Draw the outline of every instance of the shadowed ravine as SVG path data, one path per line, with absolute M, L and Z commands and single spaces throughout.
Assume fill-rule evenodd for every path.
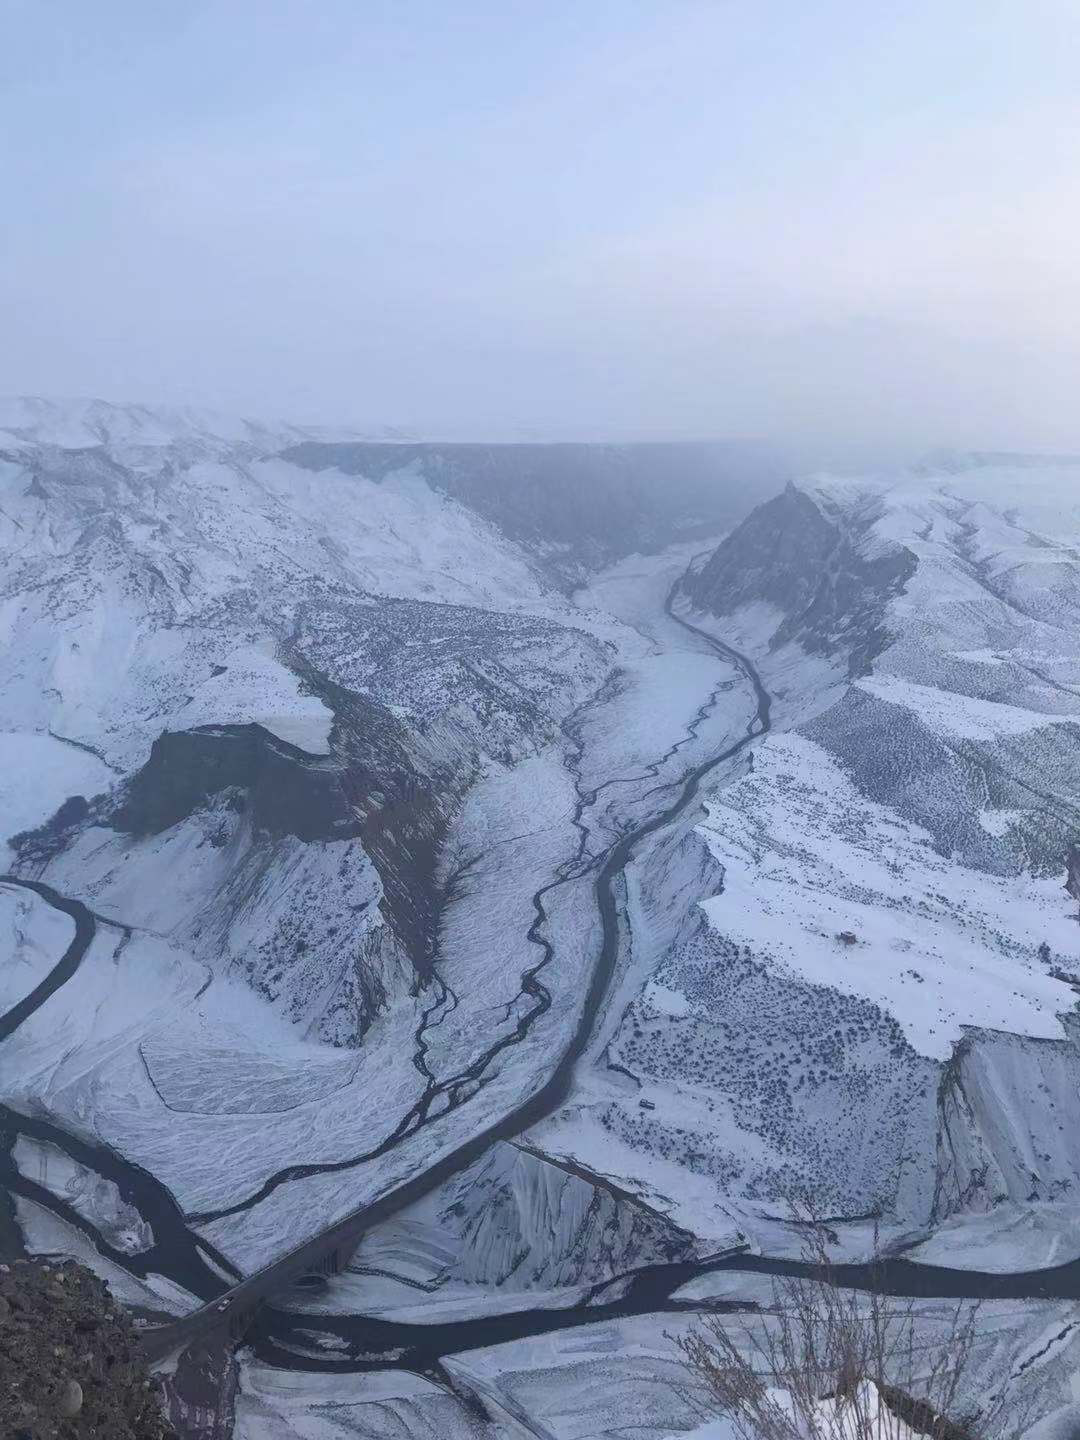
M 5 1144 L 0 1154 L 0 1184 L 38 1202 L 89 1235 L 101 1254 L 139 1276 L 155 1270 L 209 1302 L 230 1297 L 229 1315 L 246 1311 L 279 1294 L 320 1252 L 349 1243 L 475 1162 L 497 1141 L 510 1139 L 558 1110 L 570 1093 L 575 1066 L 585 1051 L 620 958 L 619 897 L 624 872 L 645 840 L 680 817 L 696 799 L 703 780 L 770 729 L 770 698 L 749 659 L 675 613 L 680 581 L 673 586 L 664 605 L 668 616 L 741 672 L 755 696 L 756 710 L 741 737 L 676 780 L 659 784 L 648 795 L 674 791 L 676 797 L 641 824 L 614 840 L 599 860 L 587 856 L 590 833 L 583 816 L 609 782 L 579 795 L 574 818 L 581 837 L 577 855 L 533 894 L 534 918 L 528 936 L 542 954 L 521 976 L 521 992 L 534 1003 L 516 1024 L 458 1073 L 440 1080 L 427 1071 L 425 1033 L 450 995 L 435 970 L 436 1000 L 424 1013 L 416 1033 L 417 1067 L 425 1077 L 426 1091 L 383 1142 L 368 1153 L 330 1162 L 290 1166 L 270 1177 L 256 1192 L 221 1212 L 184 1216 L 171 1193 L 154 1177 L 101 1143 L 89 1144 L 53 1121 L 26 1118 L 7 1108 L 0 1111 Z M 361 1166 L 476 1095 L 497 1055 L 522 1040 L 552 1000 L 540 977 L 553 956 L 544 902 L 554 889 L 592 870 L 602 939 L 574 1032 L 546 1081 L 521 1104 L 447 1153 L 414 1177 L 342 1219 L 265 1268 L 229 1286 L 206 1261 L 232 1269 L 190 1226 L 252 1207 L 277 1188 L 309 1176 Z M 357 1315 L 288 1314 L 270 1307 L 260 1316 L 253 1338 L 258 1354 L 275 1364 L 298 1369 L 334 1370 L 399 1367 L 432 1373 L 444 1355 L 622 1316 L 731 1307 L 672 1299 L 675 1291 L 696 1277 L 727 1269 L 770 1275 L 806 1274 L 810 1268 L 796 1262 L 730 1253 L 712 1260 L 659 1264 L 597 1287 L 570 1309 L 537 1309 L 427 1326 L 398 1324 Z M 115 1183 L 153 1229 L 155 1246 L 138 1256 L 118 1254 L 86 1220 L 73 1220 L 70 1208 L 15 1172 L 9 1149 L 17 1133 L 48 1141 Z M 898 1261 L 836 1267 L 836 1279 L 853 1287 L 928 1297 L 1075 1298 L 1080 1296 L 1080 1263 L 1010 1276 L 942 1269 Z M 97 920 L 85 906 L 38 883 L 6 877 L 6 883 L 25 886 L 75 920 L 76 937 L 48 977 L 0 1020 L 0 1038 L 9 1035 L 75 973 L 93 938 Z M 220 1330 L 225 1322 L 213 1303 L 146 1334 L 149 1349 L 157 1354 Z M 685 735 L 635 779 L 659 778 L 659 769 L 695 736 L 709 709 L 708 702 L 687 726 Z M 307 1357 L 294 1352 L 301 1333 L 323 1334 L 347 1351 Z M 436 1117 L 430 1113 L 437 1096 L 447 1101 Z

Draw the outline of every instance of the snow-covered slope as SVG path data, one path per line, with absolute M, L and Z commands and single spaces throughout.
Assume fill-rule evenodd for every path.
M 684 874 L 699 868 L 703 843 L 713 868 L 614 1034 L 607 1060 L 634 1078 L 635 1090 L 586 1108 L 577 1124 L 614 1173 L 643 1173 L 671 1200 L 671 1217 L 694 1230 L 720 1220 L 699 1194 L 697 1176 L 711 1173 L 743 1230 L 768 1240 L 755 1215 L 774 1210 L 793 1189 L 809 1187 L 836 1216 L 878 1212 L 904 1228 L 929 1226 L 957 1211 L 1056 1201 L 1080 1180 L 1073 1139 L 1077 1089 L 1075 1003 L 1080 974 L 1080 925 L 1063 885 L 1067 849 L 1080 833 L 1080 466 L 972 459 L 944 470 L 859 483 L 822 477 L 791 486 L 735 530 L 683 585 L 687 616 L 752 655 L 773 695 L 774 729 L 741 773 L 711 797 L 698 830 L 684 841 Z M 581 1154 L 572 1130 L 544 1142 Z
M 0 585 L 0 726 L 10 758 L 43 757 L 35 812 L 22 766 L 5 768 L 5 840 L 49 819 L 60 802 L 77 795 L 95 803 L 67 813 L 77 830 L 26 848 L 25 862 L 36 867 L 62 849 L 56 877 L 136 922 L 162 927 L 215 967 L 242 968 L 265 993 L 282 995 L 289 1013 L 344 1037 L 369 1023 L 373 1001 L 402 970 L 370 928 L 395 931 L 403 959 L 431 942 L 415 912 L 432 906 L 415 892 L 434 886 L 432 855 L 454 799 L 492 758 L 525 754 L 552 737 L 561 712 L 605 666 L 603 644 L 559 622 L 566 605 L 539 580 L 529 559 L 479 518 L 419 483 L 320 479 L 259 454 L 296 436 L 95 404 L 66 409 L 29 403 L 7 415 L 17 443 L 0 452 L 0 523 L 5 553 Z M 292 776 L 296 802 L 311 789 L 304 774 L 338 785 L 340 818 L 299 834 L 300 852 L 281 816 L 270 825 L 254 803 L 254 828 L 236 797 L 261 783 L 268 797 Z M 220 726 L 253 726 L 271 738 L 253 760 L 243 760 Z M 127 780 L 139 795 L 168 793 L 165 809 L 136 820 L 117 787 Z M 333 942 L 357 904 L 371 912 L 350 955 Z M 388 855 L 429 851 L 426 874 L 405 882 Z M 198 757 L 153 749 L 160 736 L 200 735 Z M 323 925 L 304 924 L 317 891 Z M 364 849 L 356 841 L 363 828 L 379 835 Z M 408 596 L 410 605 L 393 607 L 387 595 Z M 276 756 L 277 774 L 257 780 Z
M 366 468 L 296 464 L 295 447 L 326 442 L 301 430 L 142 407 L 29 400 L 5 404 L 0 431 L 0 730 L 10 760 L 0 790 L 12 868 L 86 904 L 119 935 L 153 936 L 170 958 L 146 977 L 181 1005 L 164 1032 L 160 1005 L 87 1031 L 80 1006 L 96 1014 L 108 969 L 89 962 L 16 1032 L 37 1077 L 19 1097 L 153 1170 L 245 1265 L 305 1236 L 310 1204 L 348 1209 L 365 1196 L 343 1157 L 396 1150 L 396 1126 L 411 1134 L 416 1113 L 451 1138 L 451 1113 L 476 1094 L 475 1081 L 452 1087 L 438 1075 L 502 1067 L 483 1114 L 530 1093 L 557 1057 L 579 1006 L 596 935 L 589 876 L 569 873 L 579 849 L 588 776 L 613 766 L 629 773 L 669 751 L 674 781 L 685 728 L 726 669 L 715 657 L 646 665 L 641 634 L 614 616 L 572 603 L 550 559 L 558 535 L 510 536 L 452 491 L 491 496 L 504 467 L 531 478 L 566 460 L 560 447 L 479 447 L 454 456 L 455 485 L 439 485 L 407 446 L 366 443 Z M 631 476 L 635 494 L 666 448 L 574 450 L 577 463 L 607 476 L 604 508 L 582 490 L 580 515 L 560 514 L 563 530 L 600 525 L 603 550 L 619 475 Z M 567 901 L 547 918 L 555 938 L 543 990 L 535 984 L 534 890 L 546 880 L 566 886 Z M 636 730 L 615 736 L 600 714 L 609 701 L 646 710 L 674 675 L 659 738 Z M 694 479 L 659 529 L 701 526 L 701 454 Z M 49 1038 L 68 1027 L 89 1047 L 76 1085 Z M 303 1194 L 273 1179 L 293 1161 L 317 1171 Z M 581 734 L 570 720 L 597 702 L 598 720 Z M 341 1066 L 330 1046 L 361 1052 L 361 1063 Z M 653 567 L 669 584 L 681 559 Z M 248 1198 L 266 1184 L 266 1204 L 251 1209 Z M 559 505 L 575 502 L 564 475 Z M 447 1115 L 433 1102 L 445 1083 Z
M 756 500 L 781 484 L 782 464 L 768 446 L 746 442 L 478 444 L 424 442 L 390 447 L 368 443 L 306 441 L 285 451 L 285 459 L 320 474 L 334 470 L 373 479 L 404 470 L 462 503 L 541 555 L 550 570 L 578 584 L 600 565 L 637 550 L 653 550 L 686 537 L 713 535 L 736 521 Z
M 1077 1259 L 1080 925 L 1063 886 L 1065 853 L 1080 829 L 1080 467 L 965 456 L 900 478 L 813 478 L 761 497 L 762 461 L 732 447 L 457 446 L 388 442 L 131 406 L 21 401 L 0 409 L 0 804 L 10 877 L 0 883 L 5 1113 L 0 1178 L 13 1197 L 0 1222 L 29 1245 L 92 1257 L 130 1303 L 183 1316 L 334 1222 L 430 1175 L 431 1183 L 367 1227 L 340 1274 L 275 1300 L 252 1355 L 181 1360 L 174 1387 L 198 1397 L 216 1375 L 237 1435 L 510 1435 L 663 1437 L 696 1424 L 665 1329 L 692 1323 L 694 1304 L 762 1303 L 766 1281 L 716 1268 L 733 1246 L 788 1256 L 800 1248 L 785 1211 L 794 1189 L 814 1191 L 848 1256 L 865 1255 L 874 1229 L 918 1260 L 998 1273 Z M 994 1310 L 984 1363 L 1066 1406 L 1075 1322 L 1058 1302 L 1024 1300 Z M 752 493 L 766 502 L 718 541 Z
M 120 404 L 89 398 L 59 400 L 45 397 L 0 397 L 0 442 L 4 448 L 77 450 L 104 447 L 114 457 L 156 450 L 175 452 L 179 448 L 208 452 L 243 447 L 255 453 L 275 450 L 309 437 L 310 432 L 301 427 L 267 424 L 202 409 Z

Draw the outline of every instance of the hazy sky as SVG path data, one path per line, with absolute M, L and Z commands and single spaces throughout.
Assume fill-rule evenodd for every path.
M 0 0 L 0 391 L 162 400 L 306 419 L 435 426 L 480 434 L 530 425 L 552 433 L 767 434 L 909 443 L 1080 448 L 1080 0 L 354 0 Z

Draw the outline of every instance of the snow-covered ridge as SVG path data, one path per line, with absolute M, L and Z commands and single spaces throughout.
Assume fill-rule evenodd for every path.
M 387 1005 L 431 940 L 439 839 L 461 794 L 491 763 L 511 764 L 551 742 L 563 715 L 606 670 L 610 648 L 602 632 L 547 583 L 534 557 L 469 509 L 405 472 L 374 480 L 302 470 L 276 457 L 283 448 L 322 437 L 302 427 L 258 424 L 200 412 L 78 401 L 21 400 L 0 408 L 0 729 L 7 765 L 0 783 L 3 841 L 42 825 L 67 802 L 61 826 L 23 852 L 27 865 L 52 864 L 72 890 L 169 932 L 222 974 L 240 973 L 295 1021 L 348 1044 Z M 333 772 L 352 821 L 318 837 L 269 831 L 250 764 L 190 792 L 199 802 L 173 809 L 166 833 L 129 835 L 119 817 L 160 736 L 205 733 L 209 727 L 253 728 L 321 761 L 310 780 Z M 146 784 L 175 786 L 179 771 L 158 766 Z M 357 948 L 340 945 L 352 927 Z
M 956 865 L 933 849 L 933 836 L 867 798 L 826 752 L 803 735 L 779 735 L 761 750 L 753 772 L 717 795 L 702 829 L 714 856 L 724 867 L 724 894 L 703 904 L 707 916 L 728 938 L 810 982 L 866 997 L 897 1020 L 916 1052 L 944 1060 L 971 1025 L 1060 1040 L 1065 1036 L 1057 1013 L 1073 1009 L 1075 992 L 1052 975 L 1037 953 L 1043 942 L 1064 965 L 1076 944 L 1075 923 L 1062 903 L 1060 880 L 994 876 Z M 857 937 L 853 945 L 837 938 L 846 931 Z
M 179 446 L 247 447 L 266 453 L 309 439 L 343 438 L 350 432 L 244 418 L 204 408 L 116 403 L 88 397 L 65 399 L 26 396 L 0 397 L 0 450 L 48 447 L 73 450 L 100 447 L 119 453 L 166 449 Z
M 686 581 L 686 593 L 699 610 L 726 616 L 752 605 L 769 604 L 779 612 L 779 623 L 769 642 L 774 649 L 793 641 L 803 650 L 829 657 L 842 653 L 852 674 L 864 673 L 888 641 L 884 612 L 913 575 L 917 562 L 910 548 L 876 532 L 881 507 L 856 491 L 855 504 L 837 505 L 820 487 L 811 491 L 790 483 L 783 494 L 756 509 Z
M 1080 833 L 1080 502 L 1073 465 L 981 464 L 894 478 L 810 477 L 760 508 L 685 583 L 693 620 L 752 656 L 772 694 L 773 729 L 747 767 L 711 798 L 696 838 L 707 846 L 711 872 L 687 842 L 679 885 L 698 873 L 697 901 L 627 1012 L 608 1053 L 649 1102 L 643 1115 L 632 1091 L 596 1113 L 613 1166 L 649 1178 L 675 1201 L 674 1216 L 692 1228 L 716 1221 L 694 1191 L 704 1171 L 753 1235 L 792 1185 L 810 1186 L 837 1216 L 877 1210 L 902 1225 L 930 1225 L 956 1210 L 1009 1201 L 1052 1204 L 1080 1174 L 1064 1113 L 1074 1113 L 1080 931 L 1063 885 L 1066 849 Z M 1039 1233 L 1062 1232 L 1052 1213 Z

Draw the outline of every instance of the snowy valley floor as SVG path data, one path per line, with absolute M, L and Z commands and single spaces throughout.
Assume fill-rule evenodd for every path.
M 16 1029 L 5 1050 L 5 1092 L 12 1107 L 142 1170 L 173 1198 L 212 1275 L 257 1271 L 294 1243 L 403 1183 L 491 1127 L 497 1145 L 443 1187 L 370 1230 L 345 1273 L 286 1306 L 293 1318 L 278 1334 L 277 1365 L 244 1351 L 236 1400 L 237 1436 L 314 1440 L 351 1436 L 541 1436 L 553 1440 L 657 1439 L 699 1423 L 664 1331 L 692 1323 L 695 1307 L 750 1307 L 769 1298 L 766 1277 L 708 1271 L 708 1258 L 737 1245 L 774 1256 L 797 1255 L 800 1237 L 771 1203 L 783 1179 L 836 1177 L 846 1206 L 836 1248 L 845 1259 L 867 1258 L 872 1226 L 855 1218 L 886 1198 L 900 1217 L 882 1238 L 914 1259 L 986 1273 L 1057 1265 L 1080 1254 L 1073 1217 L 1061 1198 L 1004 1216 L 944 1215 L 935 1235 L 903 1217 L 926 1209 L 928 1178 L 894 1162 L 909 1144 L 933 1145 L 940 1066 L 971 1027 L 1063 1043 L 1074 990 L 1035 958 L 1040 941 L 1067 957 L 1075 928 L 1048 882 L 1004 879 L 941 858 L 924 829 L 857 793 L 844 766 L 801 731 L 843 688 L 836 671 L 793 652 L 769 653 L 750 615 L 739 630 L 664 607 L 692 549 L 616 565 L 576 597 L 582 629 L 620 647 L 612 675 L 564 724 L 560 742 L 514 764 L 494 767 L 468 794 L 447 849 L 459 879 L 443 917 L 431 988 L 399 997 L 351 1053 L 307 1038 L 240 982 L 213 976 L 175 945 L 109 911 L 74 976 Z M 11 1138 L 18 1224 L 30 1248 L 90 1254 L 131 1305 L 180 1315 L 210 1297 L 137 1260 L 163 1239 L 124 1188 L 54 1140 L 26 1132 Z M 1080 1314 L 1071 1300 L 1018 1298 L 988 1304 L 982 1363 L 1068 1404 Z M 25 998 L 70 947 L 72 923 L 25 889 L 0 885 L 0 920 L 13 952 L 0 1011 Z M 746 672 L 709 644 L 710 631 L 752 656 L 772 693 L 777 730 L 751 752 L 758 703 Z M 569 1313 L 507 1344 L 469 1343 L 469 1323 L 547 1311 Z M 426 1365 L 393 1347 L 367 1320 L 431 1327 Z M 689 1268 L 648 1314 L 633 1279 L 679 1263 Z M 539 1115 L 526 1108 L 576 1043 L 567 1085 Z M 857 1056 L 837 1073 L 833 1051 L 803 1043 L 838 1023 Z M 623 844 L 626 861 L 609 876 L 612 918 L 597 910 L 598 873 Z M 591 981 L 615 932 L 610 972 L 582 1024 Z M 726 1093 L 706 1083 L 720 1046 L 725 1057 Z M 1007 723 L 974 709 L 949 724 Z M 926 1300 L 926 1334 L 946 1310 Z

